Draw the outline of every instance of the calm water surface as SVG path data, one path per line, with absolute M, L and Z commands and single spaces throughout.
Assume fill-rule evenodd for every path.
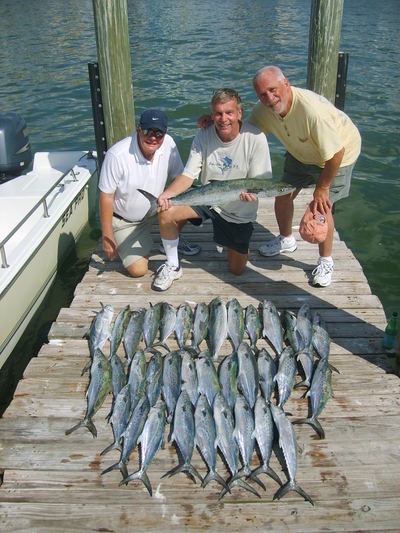
M 128 0 L 129 25 L 136 119 L 145 107 L 161 107 L 168 113 L 172 132 L 185 161 L 196 129 L 196 118 L 207 110 L 213 88 L 231 85 L 241 93 L 246 115 L 257 100 L 251 86 L 252 76 L 259 67 L 271 63 L 279 65 L 294 85 L 305 87 L 307 69 L 308 37 L 311 0 L 223 0 L 219 2 L 186 0 Z M 398 236 L 400 225 L 400 147 L 399 129 L 400 59 L 400 13 L 398 0 L 373 1 L 345 0 L 342 27 L 341 50 L 350 53 L 345 110 L 357 125 L 362 135 L 363 146 L 353 179 L 350 197 L 337 204 L 336 225 L 342 237 L 360 261 L 373 291 L 380 299 L 388 316 L 394 310 L 400 310 L 400 245 Z M 92 0 L 0 0 L 0 111 L 18 111 L 28 123 L 33 151 L 95 148 L 87 63 L 97 61 Z M 18 379 L 23 367 L 43 341 L 60 305 L 69 305 L 75 285 L 86 271 L 88 261 L 99 236 L 98 230 L 89 227 L 42 308 L 40 324 L 33 324 L 29 334 L 17 348 L 21 368 L 13 367 L 14 380 Z M 283 148 L 271 137 L 270 144 L 274 173 L 278 175 L 282 167 Z

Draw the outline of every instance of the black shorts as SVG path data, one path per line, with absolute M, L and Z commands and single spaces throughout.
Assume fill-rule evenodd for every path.
M 227 221 L 211 208 L 204 206 L 192 206 L 192 209 L 199 215 L 200 219 L 190 219 L 190 222 L 195 225 L 200 225 L 203 220 L 211 219 L 213 224 L 213 237 L 215 242 L 220 245 L 232 249 L 241 254 L 248 254 L 250 241 L 253 230 L 253 226 L 252 222 L 244 223 L 235 223 Z

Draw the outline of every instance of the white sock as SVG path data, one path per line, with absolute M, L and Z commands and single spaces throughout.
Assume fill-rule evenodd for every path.
M 319 262 L 324 262 L 329 264 L 333 264 L 333 260 L 332 256 L 320 256 L 319 258 Z
M 162 241 L 167 260 L 166 262 L 172 267 L 177 268 L 179 267 L 178 248 L 179 238 L 172 240 L 162 239 Z
M 278 236 L 282 239 L 280 240 L 286 240 L 291 241 L 296 239 L 294 238 L 293 234 L 292 234 L 288 236 L 284 236 L 280 235 Z

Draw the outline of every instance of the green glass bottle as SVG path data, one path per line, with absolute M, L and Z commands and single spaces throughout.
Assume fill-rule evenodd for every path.
M 398 327 L 398 313 L 394 311 L 387 325 L 384 333 L 383 342 L 383 347 L 386 352 L 391 356 L 395 356 Z

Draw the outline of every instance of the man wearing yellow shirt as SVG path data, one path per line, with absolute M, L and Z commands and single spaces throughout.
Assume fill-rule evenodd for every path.
M 334 224 L 331 208 L 336 201 L 349 195 L 352 171 L 361 150 L 361 138 L 357 128 L 346 114 L 339 110 L 325 98 L 311 91 L 292 86 L 279 68 L 275 66 L 267 66 L 258 71 L 253 80 L 254 88 L 260 102 L 254 107 L 248 120 L 267 135 L 271 133 L 288 149 L 285 158 L 283 180 L 292 184 L 297 188 L 292 194 L 275 198 L 275 211 L 280 234 L 260 247 L 259 252 L 265 256 L 273 256 L 285 252 L 293 252 L 296 248 L 296 242 L 292 232 L 292 224 L 294 207 L 293 202 L 302 187 L 315 185 L 311 207 L 314 214 L 318 211 L 326 216 L 328 224 L 328 232 L 326 240 L 319 244 L 319 255 L 318 264 L 312 273 L 312 285 L 327 287 L 331 283 L 333 271 L 332 251 Z

